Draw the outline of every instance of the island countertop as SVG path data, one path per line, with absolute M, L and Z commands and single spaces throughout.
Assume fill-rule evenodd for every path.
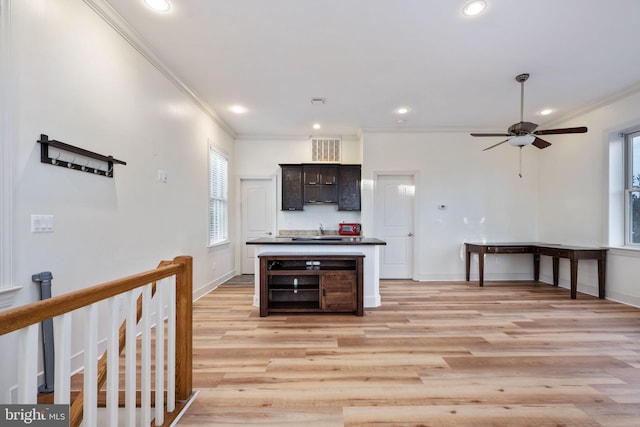
M 354 236 L 320 236 L 316 237 L 265 237 L 247 241 L 246 244 L 251 245 L 386 245 L 386 242 L 376 238 L 369 238 Z

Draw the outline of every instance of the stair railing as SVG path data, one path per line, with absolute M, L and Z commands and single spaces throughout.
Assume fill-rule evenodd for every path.
M 152 425 L 164 425 L 165 413 L 175 417 L 176 402 L 187 402 L 192 396 L 192 257 L 180 256 L 171 261 L 162 261 L 156 269 L 19 307 L 0 313 L 0 335 L 17 332 L 19 342 L 19 365 L 18 404 L 38 404 L 38 326 L 43 320 L 52 318 L 54 325 L 55 367 L 54 404 L 70 404 L 70 426 L 97 425 L 98 395 L 106 381 L 106 425 Z M 79 393 L 71 391 L 71 344 L 72 330 L 83 329 L 84 345 L 83 390 Z M 108 324 L 106 351 L 98 358 L 98 315 L 100 311 L 101 325 Z M 120 381 L 119 358 L 125 348 L 124 401 L 120 398 L 119 385 Z M 141 377 L 138 391 L 136 375 L 137 339 L 139 334 L 141 345 Z M 125 418 L 119 423 L 119 406 L 125 406 Z M 152 362 L 152 337 L 155 341 L 155 358 Z M 152 367 L 156 368 L 152 386 Z M 81 321 L 72 323 L 74 316 Z

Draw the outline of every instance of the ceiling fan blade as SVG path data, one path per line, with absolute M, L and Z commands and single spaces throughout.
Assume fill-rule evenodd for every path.
M 502 144 L 509 141 L 509 139 L 507 139 L 505 140 L 500 142 L 484 149 L 481 151 L 486 151 Z
M 472 133 L 469 135 L 476 137 L 506 137 L 511 136 L 511 134 L 505 133 Z
M 540 138 L 536 137 L 536 138 L 532 144 L 533 145 L 540 149 L 543 149 L 551 145 L 552 144 Z
M 575 127 L 573 128 L 565 128 L 555 129 L 539 130 L 532 133 L 538 135 L 551 135 L 560 134 L 583 133 L 587 133 L 587 127 Z

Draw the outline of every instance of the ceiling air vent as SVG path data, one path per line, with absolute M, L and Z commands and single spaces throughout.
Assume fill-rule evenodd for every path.
M 340 162 L 341 158 L 341 138 L 311 138 L 312 146 L 312 161 L 317 162 Z

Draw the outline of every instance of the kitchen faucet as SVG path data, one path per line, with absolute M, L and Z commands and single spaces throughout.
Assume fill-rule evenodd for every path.
M 319 227 L 320 235 L 324 235 L 324 228 L 321 222 Z

